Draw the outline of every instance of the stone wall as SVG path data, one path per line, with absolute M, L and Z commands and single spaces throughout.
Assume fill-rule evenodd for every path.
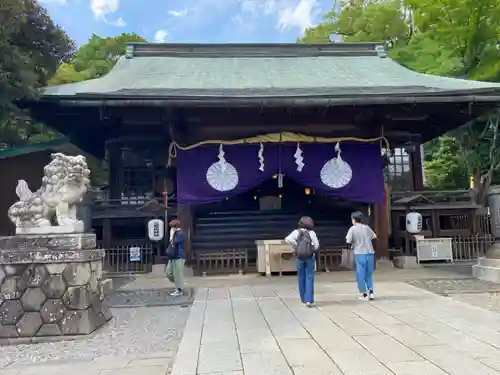
M 11 339 L 56 336 L 72 336 L 89 334 L 103 325 L 113 316 L 104 303 L 102 257 L 101 251 L 95 249 L 91 250 L 51 250 L 52 256 L 48 258 L 45 250 L 36 254 L 29 250 L 12 253 L 6 263 L 6 250 L 0 257 L 0 342 Z M 57 259 L 66 261 L 37 263 L 39 262 L 27 263 L 28 259 L 40 260 Z

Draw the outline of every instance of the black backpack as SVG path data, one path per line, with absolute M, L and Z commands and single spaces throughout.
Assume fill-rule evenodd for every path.
M 315 251 L 314 247 L 313 247 L 311 238 L 308 230 L 299 230 L 299 234 L 297 240 L 297 244 L 295 252 L 296 252 L 296 257 L 301 260 L 305 260 L 310 259 L 313 255 Z

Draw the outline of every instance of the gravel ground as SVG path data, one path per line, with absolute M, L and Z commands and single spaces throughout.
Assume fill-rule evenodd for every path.
M 0 348 L 0 368 L 13 363 L 18 364 L 49 361 L 87 361 L 99 357 L 121 357 L 136 358 L 150 356 L 154 353 L 162 353 L 167 357 L 169 352 L 174 357 L 179 342 L 190 310 L 179 306 L 170 307 L 157 307 L 123 308 L 113 309 L 114 319 L 91 337 L 72 341 L 65 341 L 25 345 L 13 345 Z
M 482 293 L 493 293 L 500 292 L 500 284 L 493 283 L 476 279 L 468 278 L 457 278 L 455 279 L 428 279 L 408 281 L 409 284 L 441 295 L 471 294 Z
M 466 294 L 456 295 L 452 296 L 453 299 L 473 305 L 482 308 L 489 310 L 493 312 L 500 313 L 500 293 L 476 293 L 474 294 Z

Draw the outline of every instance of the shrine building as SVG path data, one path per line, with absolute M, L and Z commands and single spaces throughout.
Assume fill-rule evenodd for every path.
M 293 229 L 302 215 L 314 217 L 323 253 L 337 254 L 344 244 L 352 210 L 363 210 L 378 234 L 376 246 L 377 258 L 387 257 L 390 232 L 388 195 L 397 190 L 423 191 L 423 177 L 421 144 L 486 113 L 500 102 L 500 84 L 440 77 L 416 73 L 392 61 L 382 45 L 375 43 L 288 44 L 156 44 L 132 44 L 110 73 L 98 79 L 46 88 L 40 100 L 26 104 L 34 117 L 59 131 L 80 149 L 104 161 L 103 166 L 109 173 L 108 184 L 100 191 L 93 204 L 93 227 L 102 246 L 118 264 L 115 272 L 148 271 L 153 263 L 162 261 L 163 245 L 150 243 L 147 237 L 146 221 L 158 217 L 170 219 L 178 216 L 189 236 L 188 255 L 190 263 L 198 272 L 253 271 L 256 263 L 256 240 L 281 239 Z M 131 265 L 126 256 L 129 247 L 142 247 L 143 261 Z M 327 255 L 319 259 L 320 268 L 327 268 Z

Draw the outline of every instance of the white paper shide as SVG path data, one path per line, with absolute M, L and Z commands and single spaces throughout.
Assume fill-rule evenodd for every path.
M 16 234 L 46 234 L 69 233 L 81 233 L 85 230 L 83 221 L 77 219 L 77 206 L 89 188 L 90 182 L 89 178 L 90 174 L 85 157 L 80 155 L 76 156 L 68 156 L 61 153 L 54 153 L 52 157 L 52 161 L 44 167 L 44 175 L 41 188 L 34 192 L 30 190 L 25 180 L 19 180 L 16 189 L 16 193 L 20 200 L 12 205 L 8 212 L 9 219 L 16 225 Z

